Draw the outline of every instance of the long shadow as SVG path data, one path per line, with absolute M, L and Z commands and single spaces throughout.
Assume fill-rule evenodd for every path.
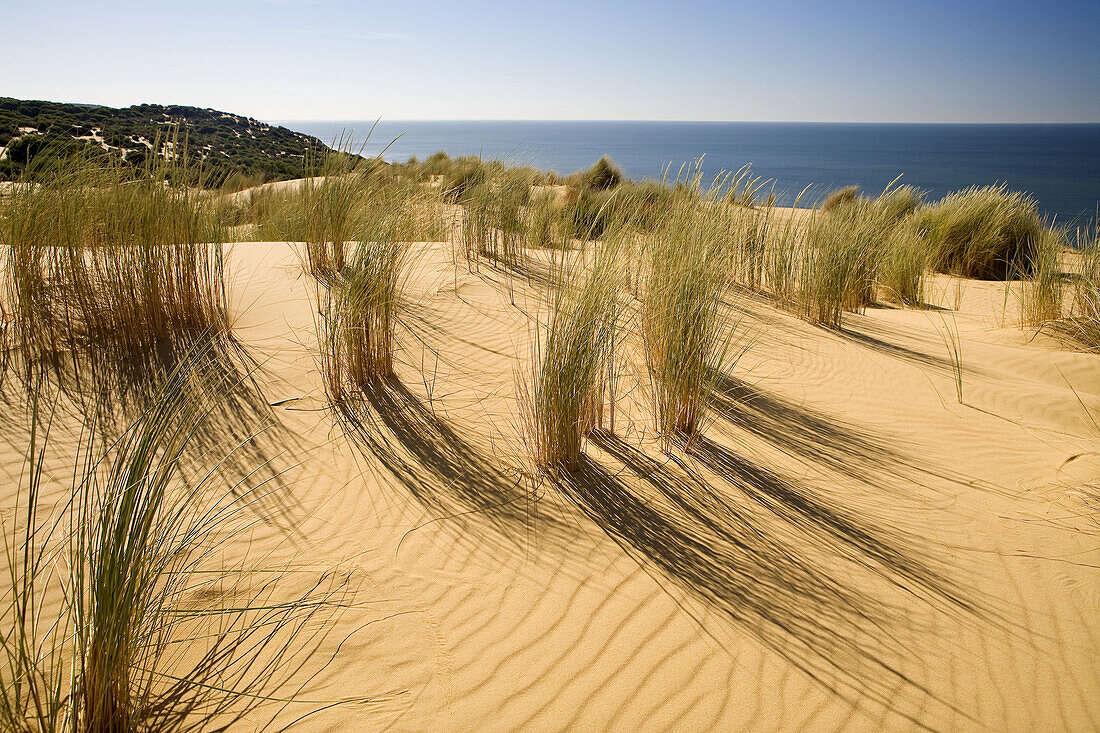
M 909 654 L 894 637 L 906 620 L 902 609 L 892 608 L 859 587 L 848 586 L 786 539 L 781 529 L 771 528 L 759 515 L 723 498 L 692 473 L 675 471 L 613 437 L 600 437 L 599 444 L 616 457 L 651 490 L 642 494 L 600 464 L 585 458 L 579 470 L 556 481 L 560 492 L 642 566 L 654 568 L 668 580 L 719 613 L 831 692 L 851 701 L 868 698 L 923 727 L 920 721 L 899 708 L 898 700 L 914 695 L 952 707 L 902 670 L 900 661 Z
M 507 471 L 494 459 L 486 455 L 397 380 L 393 379 L 379 382 L 364 391 L 359 399 L 342 401 L 335 406 L 337 417 L 346 432 L 366 453 L 375 457 L 409 494 L 438 520 L 445 520 L 468 538 L 496 544 L 499 548 L 525 552 L 534 543 L 552 542 L 564 546 L 575 538 L 577 529 L 563 521 L 530 490 L 524 477 Z
M 896 474 L 912 461 L 885 442 L 803 405 L 798 405 L 725 373 L 713 372 L 710 378 L 713 389 L 710 395 L 710 405 L 718 416 L 729 424 L 758 437 L 791 456 L 824 466 L 846 476 L 870 483 L 883 473 Z
M 537 287 L 545 289 L 555 287 L 558 281 L 553 260 L 545 263 L 526 256 L 521 256 L 511 260 L 485 258 L 481 266 L 501 276 L 521 279 Z
M 214 467 L 240 493 L 248 493 L 259 514 L 272 521 L 287 520 L 298 503 L 285 474 L 300 460 L 303 449 L 297 436 L 283 425 L 267 401 L 256 378 L 261 368 L 242 344 L 227 336 L 181 333 L 140 352 L 97 349 L 44 354 L 20 360 L 18 386 L 8 383 L 4 398 L 6 409 L 25 412 L 31 391 L 54 395 L 62 415 L 86 436 L 92 426 L 91 435 L 105 446 L 114 442 L 147 411 L 170 381 L 180 391 L 179 398 L 184 414 L 198 416 L 183 460 L 197 477 Z M 8 438 L 18 442 L 22 436 L 12 434 Z
M 857 518 L 838 503 L 829 501 L 811 489 L 740 456 L 704 436 L 699 436 L 693 443 L 691 457 L 720 477 L 752 502 L 768 512 L 783 525 L 796 529 L 827 552 L 846 558 L 861 567 L 871 570 L 893 585 L 923 599 L 976 615 L 984 615 L 984 611 L 948 574 L 948 568 L 937 562 L 922 549 L 923 542 L 896 531 L 890 531 Z
M 954 366 L 950 358 L 932 355 L 890 342 L 871 334 L 848 327 L 844 326 L 832 332 L 845 339 L 881 354 L 950 373 Z M 971 365 L 964 366 L 968 372 L 976 372 Z M 943 350 L 948 350 L 944 345 Z
M 918 539 L 861 520 L 796 482 L 736 456 L 708 440 L 700 440 L 692 453 L 697 464 L 656 460 L 615 436 L 597 433 L 591 441 L 624 468 L 621 475 L 586 457 L 577 472 L 553 479 L 557 495 L 662 582 L 671 583 L 760 642 L 827 689 L 854 703 L 868 698 L 923 728 L 925 724 L 905 711 L 933 702 L 966 716 L 906 672 L 906 629 L 921 617 L 913 615 L 912 603 L 935 607 L 961 616 L 982 617 L 986 611 L 924 549 Z M 541 511 L 533 494 L 400 383 L 388 380 L 365 391 L 359 399 L 336 405 L 337 415 L 348 435 L 387 470 L 437 520 L 479 544 L 520 550 L 533 539 L 553 543 L 564 559 L 576 553 L 580 526 L 571 512 Z M 831 440 L 845 434 L 822 417 L 816 437 Z M 890 453 L 867 449 L 868 461 L 889 462 Z M 736 490 L 716 490 L 705 477 L 711 473 Z M 886 601 L 885 585 L 902 589 L 901 601 Z M 795 444 L 790 450 L 811 451 L 810 445 Z

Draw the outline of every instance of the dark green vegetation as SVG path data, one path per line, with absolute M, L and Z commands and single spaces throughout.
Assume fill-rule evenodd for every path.
M 278 126 L 269 125 L 253 119 L 209 109 L 174 105 L 137 105 L 121 109 L 95 105 L 22 100 L 0 96 L 0 147 L 6 148 L 5 160 L 0 160 L 0 180 L 9 180 L 18 176 L 32 160 L 43 154 L 66 155 L 75 146 L 93 146 L 138 167 L 153 153 L 165 153 L 173 140 L 195 164 L 200 162 L 211 183 L 219 185 L 226 182 L 237 187 L 274 180 L 302 177 L 306 174 L 308 157 L 327 148 L 319 139 Z M 172 127 L 178 127 L 178 135 L 168 133 Z

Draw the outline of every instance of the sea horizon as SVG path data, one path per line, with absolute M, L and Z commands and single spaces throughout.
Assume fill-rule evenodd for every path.
M 365 153 L 398 162 L 444 150 L 451 155 L 479 155 L 565 174 L 588 167 L 603 154 L 610 155 L 629 177 L 639 179 L 675 178 L 679 166 L 703 157 L 707 176 L 750 166 L 782 204 L 789 205 L 809 185 L 799 205 L 811 204 L 838 187 L 858 184 L 866 194 L 875 195 L 895 180 L 918 188 L 931 200 L 974 186 L 1001 185 L 1031 194 L 1044 216 L 1064 226 L 1091 226 L 1100 207 L 1100 122 L 733 122 L 654 120 L 304 120 L 270 120 L 330 143 L 352 133 Z M 365 146 L 361 140 L 375 127 Z

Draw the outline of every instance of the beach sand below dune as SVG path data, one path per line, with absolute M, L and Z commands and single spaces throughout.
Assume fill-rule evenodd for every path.
M 1016 328 L 1019 295 L 1014 286 L 932 277 L 930 309 L 875 308 L 846 316 L 841 332 L 812 327 L 760 298 L 736 297 L 741 358 L 719 382 L 712 419 L 691 451 L 662 455 L 652 430 L 640 364 L 623 364 L 614 432 L 589 440 L 582 469 L 567 479 L 535 481 L 527 473 L 516 379 L 525 372 L 548 254 L 535 252 L 522 275 L 483 265 L 479 274 L 454 263 L 447 245 L 426 245 L 409 282 L 396 379 L 341 412 L 328 409 L 316 361 L 317 285 L 301 271 L 301 248 L 283 243 L 235 244 L 231 264 L 234 334 L 261 366 L 254 376 L 285 444 L 266 443 L 278 457 L 299 533 L 281 549 L 308 573 L 341 572 L 354 594 L 313 657 L 326 660 L 308 686 L 310 699 L 367 698 L 303 718 L 293 730 L 1091 730 L 1100 726 L 1100 538 L 1096 506 L 1081 488 L 1100 479 L 1094 420 L 1100 413 L 1098 357 L 1065 350 L 1045 336 Z M 963 401 L 958 402 L 946 335 L 955 329 L 963 348 Z M 16 476 L 22 455 L 5 446 L 4 470 Z M 279 541 L 273 528 L 253 534 L 252 542 Z M 280 719 L 289 723 L 309 709 L 291 705 Z

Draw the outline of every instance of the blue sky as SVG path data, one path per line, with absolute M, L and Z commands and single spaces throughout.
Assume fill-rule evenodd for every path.
M 123 106 L 143 102 L 193 104 L 269 119 L 614 119 L 975 122 L 1100 122 L 1100 2 L 941 1 L 723 2 L 588 2 L 565 0 L 534 2 L 352 2 L 340 0 L 203 0 L 173 3 L 48 0 L 3 0 L 0 52 L 0 95 Z

